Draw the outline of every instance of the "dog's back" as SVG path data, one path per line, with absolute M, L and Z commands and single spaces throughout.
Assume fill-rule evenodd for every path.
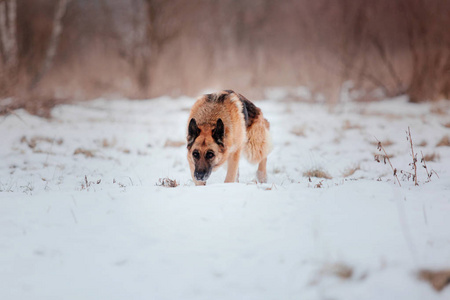
M 222 91 L 224 92 L 203 95 L 194 105 L 191 110 L 191 114 L 190 119 L 193 118 L 197 121 L 198 126 L 202 126 L 207 125 L 214 126 L 219 118 L 223 121 L 225 128 L 224 144 L 228 151 L 231 152 L 244 146 L 246 140 L 245 119 L 242 113 L 242 105 L 238 97 L 234 92 L 228 91 Z

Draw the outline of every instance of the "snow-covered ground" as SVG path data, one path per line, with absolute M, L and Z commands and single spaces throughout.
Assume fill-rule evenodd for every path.
M 274 147 L 268 161 L 269 184 L 254 183 L 256 167 L 241 161 L 240 183 L 224 185 L 225 169 L 214 173 L 205 187 L 195 187 L 191 180 L 186 159 L 185 134 L 188 114 L 194 98 L 160 98 L 143 101 L 96 101 L 55 107 L 52 120 L 42 119 L 20 111 L 0 119 L 0 299 L 317 299 L 450 299 L 450 286 L 438 293 L 417 275 L 421 269 L 450 269 L 450 147 L 437 145 L 443 137 L 450 135 L 450 102 L 414 105 L 400 99 L 368 104 L 345 103 L 339 106 L 299 103 L 277 99 L 255 101 L 271 124 Z M 405 133 L 409 125 L 418 157 L 418 186 L 401 174 L 400 170 L 411 172 L 411 149 Z M 401 187 L 394 181 L 390 166 L 374 161 L 374 155 L 379 153 L 375 137 L 380 140 L 398 171 Z M 177 180 L 179 187 L 170 188 L 157 185 L 162 177 Z M 427 170 L 436 172 L 428 183 L 426 171 L 420 163 L 422 153 L 429 158 Z M 331 179 L 308 177 L 315 169 L 327 174 Z

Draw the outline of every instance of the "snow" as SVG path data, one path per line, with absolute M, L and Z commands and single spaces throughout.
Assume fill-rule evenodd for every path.
M 450 147 L 435 147 L 439 140 L 450 132 L 444 125 L 450 122 L 450 103 L 410 104 L 401 98 L 374 103 L 345 103 L 335 106 L 270 99 L 255 101 L 271 124 L 274 147 L 268 161 L 269 184 L 254 183 L 256 167 L 241 160 L 240 183 L 224 184 L 226 170 L 222 169 L 212 175 L 205 187 L 194 187 L 189 173 L 184 142 L 188 114 L 194 98 L 162 98 L 139 101 L 101 99 L 72 105 L 60 105 L 53 110 L 53 119 L 45 120 L 20 111 L 0 119 L 2 142 L 0 152 L 0 299 L 450 299 L 450 287 L 438 292 L 416 275 L 420 269 L 450 269 Z M 419 153 L 418 172 L 419 186 L 400 175 L 401 187 L 396 184 L 389 166 L 373 160 L 378 153 L 375 137 L 384 143 L 394 167 L 411 173 L 411 150 L 404 131 L 410 126 L 415 152 Z M 426 155 L 435 154 L 435 160 L 427 163 L 428 169 L 436 172 L 429 181 L 420 163 L 421 151 Z M 333 179 L 309 178 L 303 173 L 315 167 L 327 172 Z M 158 186 L 159 178 L 176 179 L 180 185 L 174 189 Z M 348 276 L 338 276 L 336 269 L 343 268 L 352 271 Z

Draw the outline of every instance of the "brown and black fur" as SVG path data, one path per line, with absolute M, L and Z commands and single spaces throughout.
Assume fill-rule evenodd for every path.
M 258 164 L 257 178 L 259 182 L 267 182 L 266 164 L 268 155 L 271 150 L 271 140 L 269 132 L 269 123 L 263 116 L 262 111 L 242 95 L 228 89 L 218 93 L 208 94 L 201 96 L 192 107 L 188 123 L 187 145 L 188 151 L 188 160 L 193 180 L 196 185 L 204 185 L 212 172 L 225 163 L 229 164 L 225 182 L 238 182 L 238 165 L 242 153 L 250 163 Z

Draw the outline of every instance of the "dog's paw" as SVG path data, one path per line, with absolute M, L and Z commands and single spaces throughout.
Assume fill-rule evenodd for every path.
M 266 172 L 258 171 L 257 172 L 257 179 L 259 183 L 267 183 L 267 176 Z

